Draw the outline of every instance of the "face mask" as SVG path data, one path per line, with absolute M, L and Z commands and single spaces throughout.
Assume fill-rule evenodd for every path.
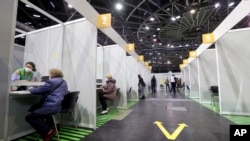
M 25 70 L 27 72 L 31 72 L 32 70 L 31 69 L 26 67 Z

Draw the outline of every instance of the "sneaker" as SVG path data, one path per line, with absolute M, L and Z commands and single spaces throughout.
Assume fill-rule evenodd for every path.
M 48 134 L 44 137 L 43 141 L 49 141 L 56 133 L 56 131 L 54 130 L 50 130 Z
M 104 110 L 99 114 L 103 115 L 108 113 L 108 110 Z

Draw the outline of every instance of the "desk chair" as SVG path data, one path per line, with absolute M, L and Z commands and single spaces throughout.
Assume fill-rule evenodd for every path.
M 132 87 L 130 87 L 127 93 L 127 100 L 130 100 L 131 97 Z
M 75 126 L 76 129 L 77 127 L 77 125 L 74 112 L 74 109 L 78 99 L 78 96 L 80 92 L 79 91 L 75 91 L 73 92 L 69 92 L 69 94 L 65 95 L 64 100 L 62 102 L 62 108 L 60 112 L 61 116 L 61 121 L 62 119 L 64 114 L 70 113 L 72 116 Z
M 114 99 L 108 99 L 109 103 L 111 103 L 111 105 L 113 105 L 116 110 L 119 103 L 120 97 L 120 88 L 117 88 L 116 94 L 116 98 Z M 117 111 L 118 111 L 118 110 L 117 109 Z
M 215 106 L 215 102 L 214 98 L 215 96 L 219 96 L 219 93 L 218 86 L 211 86 L 210 89 L 211 93 L 212 91 L 211 96 L 211 105 Z

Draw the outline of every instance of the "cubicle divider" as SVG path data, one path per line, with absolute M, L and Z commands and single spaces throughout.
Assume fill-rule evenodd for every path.
M 104 53 L 103 60 L 103 74 L 105 75 L 109 73 L 113 76 L 114 79 L 116 79 L 116 84 L 117 88 L 120 88 L 120 97 L 119 101 L 118 108 L 127 108 L 127 91 L 126 78 L 127 74 L 126 69 L 126 53 L 124 49 L 117 45 L 113 45 L 111 46 L 104 46 L 103 49 Z
M 190 97 L 193 98 L 197 98 L 201 97 L 199 95 L 199 81 L 198 83 L 199 76 L 198 65 L 197 58 L 196 58 L 189 64 L 190 66 L 190 73 L 189 71 L 190 75 L 190 81 L 189 79 L 190 85 Z
M 189 69 L 190 67 L 188 63 L 184 69 L 184 76 L 185 90 L 185 95 L 190 95 L 190 73 Z
M 218 72 L 219 80 L 219 92 L 220 112 L 221 114 L 242 115 L 250 115 L 250 101 L 249 103 L 250 96 L 249 91 L 250 93 L 250 86 L 249 88 L 250 80 L 250 73 L 249 69 L 250 65 L 250 58 L 249 54 L 250 50 L 249 46 L 250 42 L 249 38 L 250 36 L 250 28 L 245 28 L 247 29 L 233 30 L 228 32 L 216 42 L 217 55 L 218 59 L 217 62 L 218 68 L 219 74 Z
M 130 87 L 131 88 L 131 92 L 127 95 L 129 101 L 137 101 L 139 100 L 138 91 L 138 79 L 137 66 L 138 68 L 137 64 L 137 60 L 133 57 L 131 56 L 127 56 L 126 58 L 127 62 L 127 70 L 126 68 L 127 73 L 127 77 L 126 81 L 127 85 L 127 90 L 128 92 Z
M 200 102 L 203 103 L 210 103 L 211 101 L 211 95 L 210 86 L 218 86 L 218 79 L 216 61 L 216 50 L 214 49 L 208 49 L 202 53 L 198 58 L 199 74 L 200 79 L 199 80 L 200 87 L 199 88 L 200 98 Z
M 75 109 L 75 116 L 79 127 L 96 128 L 96 104 L 92 102 L 96 100 L 96 64 L 97 28 L 85 19 L 81 19 L 79 20 L 73 21 L 60 25 L 53 26 L 48 28 L 35 31 L 31 32 L 27 35 L 25 51 L 25 61 L 33 61 L 37 66 L 37 76 L 47 75 L 50 68 L 57 68 L 62 70 L 64 74 L 64 78 L 67 82 L 70 91 L 80 91 L 77 105 Z M 67 117 L 64 122 L 66 124 L 74 125 L 74 123 L 70 117 Z
M 13 72 L 18 69 L 23 67 L 24 65 L 24 53 L 25 47 L 21 45 L 15 44 L 14 47 L 12 54 L 12 72 Z

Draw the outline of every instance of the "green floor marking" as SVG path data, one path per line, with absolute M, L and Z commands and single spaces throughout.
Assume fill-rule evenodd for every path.
M 194 99 L 193 100 L 199 103 L 210 110 L 221 115 L 222 116 L 235 123 L 236 124 L 242 125 L 246 125 L 246 124 L 250 125 L 250 116 L 232 115 L 228 115 L 220 114 L 218 101 L 217 104 L 216 102 L 214 106 L 210 103 L 201 103 L 198 101 Z

